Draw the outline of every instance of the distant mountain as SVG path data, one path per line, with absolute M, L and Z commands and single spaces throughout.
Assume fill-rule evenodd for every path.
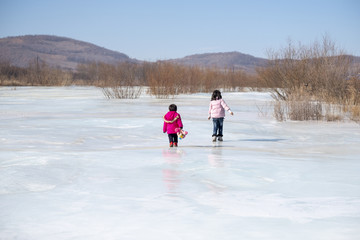
M 76 40 L 70 38 L 46 35 L 27 35 L 24 36 L 0 38 L 0 61 L 9 61 L 12 65 L 22 67 L 28 66 L 31 61 L 35 61 L 37 58 L 53 67 L 58 67 L 64 69 L 74 70 L 79 63 L 98 62 L 102 62 L 110 64 L 115 64 L 119 62 L 141 62 L 141 61 L 131 58 L 125 54 L 103 48 L 90 43 Z M 253 73 L 258 66 L 264 66 L 267 60 L 262 58 L 257 58 L 250 55 L 244 54 L 237 52 L 227 52 L 223 53 L 211 53 L 191 55 L 183 58 L 167 60 L 166 61 L 187 65 L 195 65 L 203 67 L 212 67 L 241 69 Z
M 135 59 L 131 59 L 125 54 L 103 48 L 90 43 L 85 42 L 63 37 L 44 35 L 27 35 L 25 36 L 0 38 L 0 61 L 8 61 L 13 65 L 21 67 L 25 67 L 28 66 L 30 61 L 33 61 L 38 58 L 53 67 L 58 67 L 64 69 L 74 70 L 79 63 L 98 62 L 113 64 L 120 62 L 139 62 Z
M 80 41 L 64 37 L 44 35 L 28 35 L 24 36 L 0 38 L 0 61 L 9 61 L 11 65 L 22 67 L 28 66 L 31 61 L 35 61 L 38 58 L 53 67 L 58 67 L 64 69 L 74 70 L 79 63 L 100 62 L 111 64 L 115 64 L 121 62 L 131 62 L 138 63 L 143 62 L 136 59 L 131 58 L 123 53 L 106 49 L 87 42 Z M 222 52 L 220 53 L 209 53 L 190 55 L 183 58 L 165 60 L 165 62 L 171 62 L 190 66 L 209 67 L 227 68 L 234 69 L 241 69 L 248 73 L 255 73 L 255 68 L 265 66 L 268 60 L 263 58 L 259 58 L 238 52 Z M 360 57 L 353 56 L 354 66 L 360 66 Z
M 265 66 L 268 60 L 263 58 L 258 58 L 250 55 L 237 52 L 224 52 L 220 53 L 212 53 L 198 54 L 187 56 L 183 58 L 166 60 L 168 61 L 180 64 L 189 65 L 194 66 L 194 65 L 202 67 L 213 67 L 226 68 L 241 69 L 249 73 L 254 73 L 256 68 L 256 67 L 260 67 Z

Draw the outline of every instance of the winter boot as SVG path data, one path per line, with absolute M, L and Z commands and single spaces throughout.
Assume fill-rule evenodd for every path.
M 173 142 L 170 142 L 170 147 L 173 147 Z
M 213 136 L 212 139 L 213 142 L 216 142 L 216 136 Z
M 218 141 L 223 141 L 223 140 L 222 136 L 219 136 L 218 139 Z

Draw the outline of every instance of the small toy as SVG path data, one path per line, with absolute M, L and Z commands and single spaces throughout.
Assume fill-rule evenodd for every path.
M 186 137 L 186 136 L 188 133 L 188 132 L 179 128 L 176 128 L 175 131 L 176 131 L 179 138 L 181 140 Z

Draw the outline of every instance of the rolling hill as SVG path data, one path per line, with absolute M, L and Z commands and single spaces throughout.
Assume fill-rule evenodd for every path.
M 24 36 L 3 38 L 0 39 L 0 61 L 8 61 L 13 65 L 21 67 L 25 67 L 28 66 L 30 61 L 33 61 L 38 58 L 53 67 L 58 67 L 63 69 L 74 70 L 79 63 L 96 62 L 102 62 L 112 64 L 119 62 L 137 62 L 137 60 L 129 58 L 127 55 L 100 47 L 93 44 L 68 38 L 45 35 L 28 35 Z
M 172 59 L 168 61 L 180 64 L 189 65 L 193 66 L 194 65 L 204 67 L 211 67 L 226 68 L 241 69 L 249 73 L 254 73 L 256 67 L 265 66 L 267 59 L 259 58 L 250 55 L 237 52 L 223 52 L 221 53 L 210 53 L 190 55 L 183 58 L 177 59 Z
M 93 44 L 64 37 L 51 36 L 47 35 L 25 35 L 27 36 L 9 37 L 0 39 L 0 61 L 9 61 L 11 65 L 22 67 L 28 66 L 30 61 L 33 61 L 38 58 L 53 67 L 58 67 L 63 69 L 74 70 L 79 63 L 98 62 L 102 62 L 111 64 L 115 64 L 119 62 L 142 62 L 136 59 L 131 58 L 125 54 L 103 48 Z M 256 67 L 265 65 L 266 59 L 258 58 L 237 52 L 227 52 L 223 53 L 210 53 L 193 55 L 178 59 L 164 60 L 185 65 L 196 65 L 202 67 L 211 67 L 243 69 L 247 72 L 253 72 Z

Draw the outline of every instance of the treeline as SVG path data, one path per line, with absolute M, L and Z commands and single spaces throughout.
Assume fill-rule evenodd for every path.
M 76 71 L 73 72 L 49 67 L 45 62 L 35 59 L 25 68 L 11 66 L 8 62 L 4 62 L 0 63 L 0 77 L 2 86 L 10 85 L 13 86 L 55 86 L 78 85 L 89 85 L 103 88 L 105 96 L 112 98 L 133 98 L 139 96 L 141 87 L 147 86 L 150 94 L 160 98 L 166 98 L 181 94 L 201 92 L 211 92 L 216 88 L 220 88 L 229 91 L 233 91 L 245 87 L 260 87 L 255 76 L 247 74 L 241 70 L 232 69 L 204 68 L 196 66 L 185 66 L 173 63 L 165 62 L 157 62 L 153 63 L 145 62 L 140 64 L 132 63 L 120 63 L 116 65 L 96 62 L 85 64 L 79 64 Z
M 337 48 L 334 42 L 325 37 L 321 43 L 317 42 L 309 46 L 300 45 L 296 46 L 290 41 L 288 46 L 278 51 L 269 54 L 268 66 L 257 71 L 260 81 L 272 92 L 275 103 L 274 114 L 277 119 L 281 121 L 288 119 L 295 120 L 320 120 L 325 119 L 329 121 L 341 120 L 348 115 L 352 120 L 360 121 L 360 72 L 359 65 L 353 64 L 354 58 L 346 54 Z
M 44 62 L 37 58 L 31 61 L 30 60 L 28 67 L 21 68 L 23 67 L 12 66 L 9 61 L 4 61 L 0 62 L 0 85 L 3 86 L 58 86 L 71 85 L 73 81 L 73 73 L 68 71 L 51 67 Z
M 105 89 L 111 89 L 117 91 L 132 88 L 136 91 L 142 86 L 147 86 L 150 94 L 160 98 L 165 98 L 172 97 L 179 94 L 186 94 L 200 92 L 210 92 L 217 88 L 221 88 L 229 91 L 233 91 L 243 87 L 258 87 L 256 77 L 249 75 L 242 71 L 238 70 L 207 68 L 202 68 L 195 66 L 185 66 L 167 62 L 157 62 L 155 63 L 145 63 L 141 64 L 127 63 L 123 63 L 116 65 L 111 65 L 100 63 L 95 63 L 83 65 L 79 65 L 76 77 L 77 79 Z

